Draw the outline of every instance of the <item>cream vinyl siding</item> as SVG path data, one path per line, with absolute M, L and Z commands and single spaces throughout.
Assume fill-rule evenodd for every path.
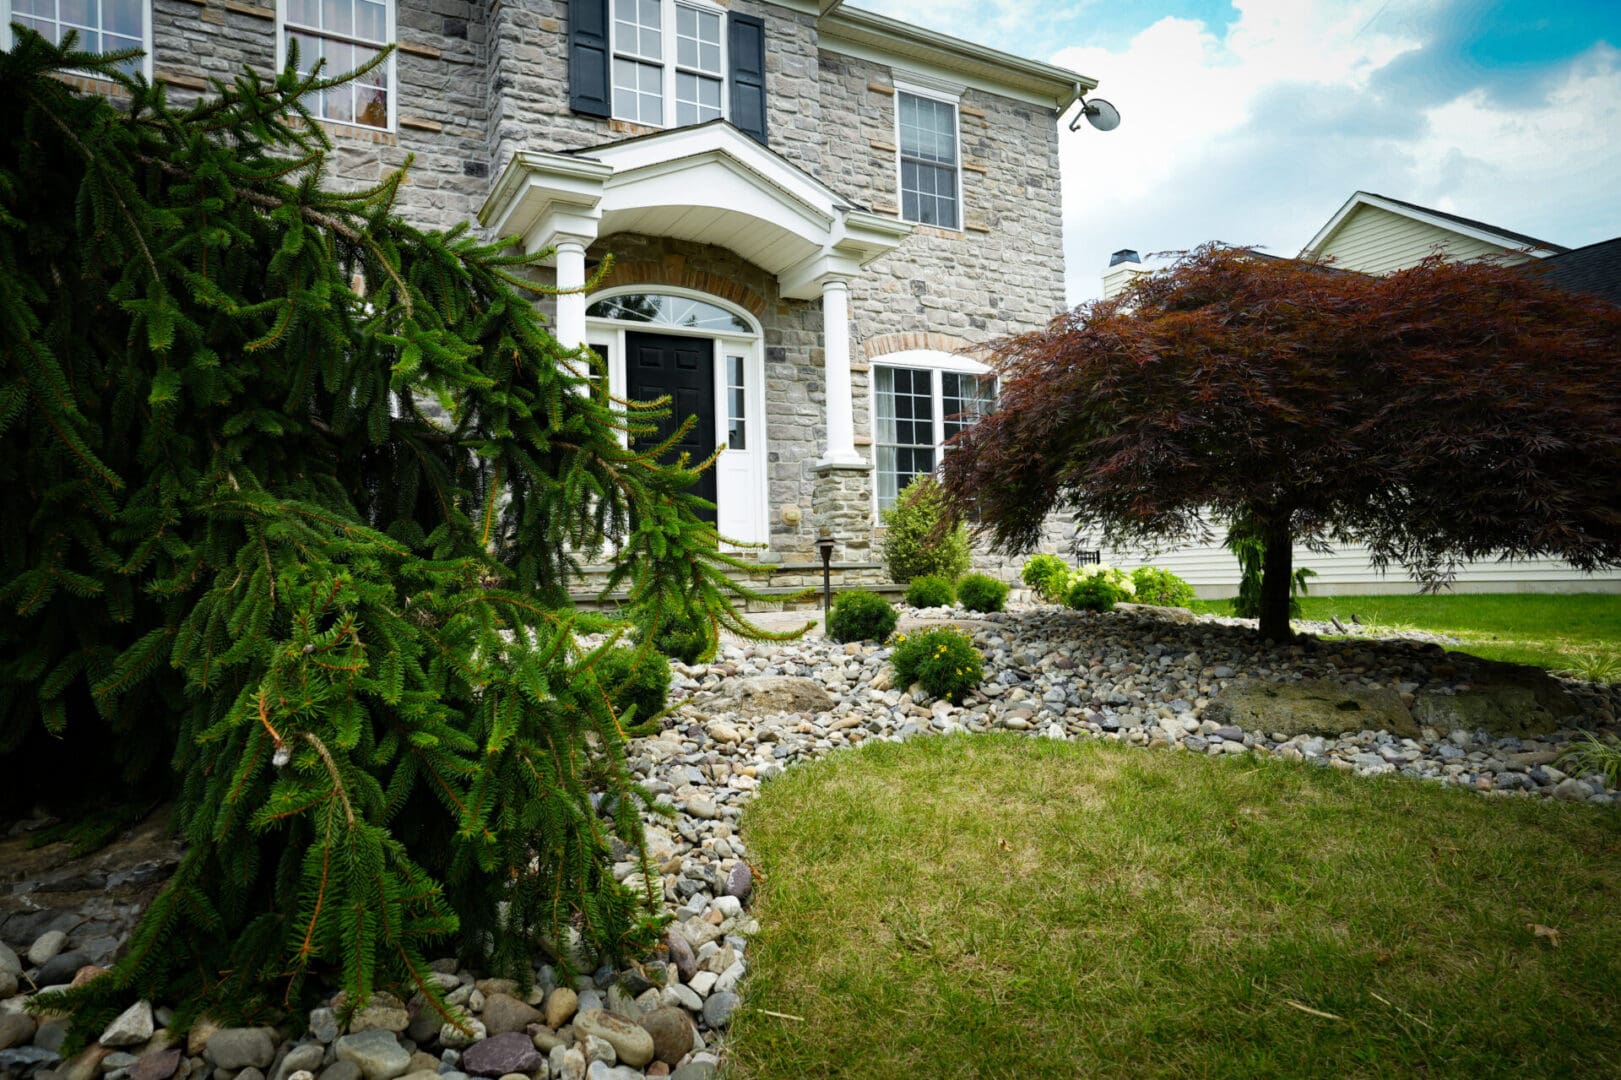
M 1452 591 L 1480 593 L 1541 592 L 1621 592 L 1621 570 L 1587 575 L 1555 559 L 1475 562 L 1458 573 Z M 1419 591 L 1403 567 L 1394 564 L 1383 574 L 1370 563 L 1365 546 L 1351 544 L 1324 555 L 1296 546 L 1293 564 L 1316 571 L 1308 586 L 1312 595 L 1405 594 Z M 1104 549 L 1103 562 L 1122 567 L 1150 565 L 1168 568 L 1189 582 L 1203 598 L 1229 597 L 1236 593 L 1239 576 L 1236 559 L 1219 543 L 1219 531 L 1217 541 L 1207 545 L 1190 545 L 1156 555 L 1139 551 Z
M 1439 248 L 1452 260 L 1468 260 L 1488 256 L 1510 256 L 1511 263 L 1525 261 L 1525 257 L 1511 248 L 1493 244 L 1374 206 L 1362 205 L 1353 210 L 1316 253 L 1323 257 L 1333 257 L 1338 268 L 1378 275 L 1413 266 Z

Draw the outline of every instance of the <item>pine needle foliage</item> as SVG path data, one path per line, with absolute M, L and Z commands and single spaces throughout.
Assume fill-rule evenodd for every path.
M 420 231 L 394 215 L 402 172 L 362 192 L 336 192 L 326 184 L 327 139 L 299 102 L 335 80 L 288 70 L 269 82 L 247 70 L 193 106 L 171 106 L 162 88 L 115 72 L 114 62 L 21 31 L 0 67 L 0 339 L 0 751 L 22 755 L 56 738 L 174 798 L 186 855 L 111 973 L 67 995 L 85 1018 L 141 995 L 243 1018 L 305 1005 L 321 984 L 340 984 L 354 1008 L 383 986 L 421 994 L 453 1020 L 425 966 L 429 950 L 455 949 L 467 960 L 525 980 L 538 942 L 580 939 L 607 956 L 646 946 L 657 932 L 656 895 L 631 893 L 612 878 L 611 839 L 640 847 L 639 810 L 652 804 L 625 769 L 624 680 L 598 666 L 625 628 L 568 606 L 577 560 L 613 557 L 613 581 L 656 621 L 679 613 L 704 629 L 770 637 L 733 613 L 735 569 L 690 488 L 701 466 L 623 447 L 618 433 L 647 427 L 659 407 L 610 402 L 586 392 L 585 363 L 548 335 L 528 280 L 534 260 L 466 233 Z M 60 75 L 77 69 L 114 77 L 128 95 L 121 105 L 73 90 Z M 587 650 L 579 635 L 606 631 L 608 644 Z M 424 403 L 449 402 L 448 420 Z

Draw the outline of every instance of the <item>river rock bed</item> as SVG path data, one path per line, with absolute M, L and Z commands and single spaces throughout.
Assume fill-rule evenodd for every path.
M 1473 713 L 1456 707 L 1502 678 L 1501 666 L 1445 652 L 1439 643 L 1393 637 L 1269 646 L 1235 621 L 1149 608 L 1098 615 L 1049 607 L 1024 607 L 989 616 L 942 609 L 906 612 L 906 632 L 950 621 L 971 634 L 985 656 L 986 681 L 959 707 L 893 684 L 887 646 L 812 638 L 785 644 L 728 642 L 712 665 L 674 666 L 672 709 L 663 731 L 629 747 L 632 772 L 674 815 L 647 819 L 648 849 L 672 918 L 661 957 L 619 972 L 602 966 L 564 986 L 551 964 L 538 965 L 529 993 L 508 980 L 484 979 L 446 959 L 433 964 L 438 984 L 473 1017 L 472 1036 L 440 1023 L 419 997 L 405 1002 L 380 993 L 341 1030 L 334 1007 L 314 1009 L 297 1041 L 275 1030 L 194 1027 L 183 1041 L 168 1035 L 169 1010 L 138 1002 L 81 1055 L 61 1061 L 65 1020 L 25 1016 L 23 1005 L 44 974 L 70 981 L 93 977 L 101 968 L 49 966 L 78 945 L 73 926 L 55 925 L 20 955 L 0 945 L 0 1024 L 0 1076 L 51 1080 L 468 1080 L 473 1077 L 539 1080 L 707 1079 L 719 1069 L 724 1032 L 741 1003 L 749 940 L 759 926 L 747 909 L 754 881 L 738 819 L 761 784 L 790 766 L 860 742 L 964 731 L 1021 733 L 1042 738 L 1100 739 L 1209 755 L 1262 754 L 1370 775 L 1400 774 L 1505 797 L 1540 797 L 1613 806 L 1621 796 L 1598 775 L 1574 775 L 1566 754 L 1579 729 L 1613 736 L 1621 696 L 1614 687 L 1549 680 L 1506 689 L 1497 707 L 1553 708 L 1560 726 L 1532 735 L 1496 735 L 1456 724 Z M 1235 724 L 1260 687 L 1327 695 L 1330 718 L 1346 711 L 1341 698 L 1374 703 L 1408 733 L 1359 728 L 1294 734 Z M 641 863 L 620 846 L 614 876 L 641 886 Z M 595 965 L 573 942 L 577 968 Z

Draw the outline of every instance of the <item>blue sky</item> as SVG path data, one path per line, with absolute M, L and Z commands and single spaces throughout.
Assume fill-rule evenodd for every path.
M 1109 253 L 1125 246 L 1146 252 L 1183 248 L 1209 240 L 1257 244 L 1292 255 L 1358 188 L 1444 209 L 1571 247 L 1621 235 L 1621 0 L 1163 0 L 849 0 L 856 5 L 1079 71 L 1100 81 L 1097 93 L 1117 106 L 1124 120 L 1115 132 L 1061 132 L 1065 176 L 1065 237 L 1071 301 L 1095 297 Z

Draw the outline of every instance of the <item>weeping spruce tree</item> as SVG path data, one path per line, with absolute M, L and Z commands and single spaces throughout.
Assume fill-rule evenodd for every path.
M 625 449 L 620 432 L 650 430 L 651 407 L 596 399 L 535 312 L 527 259 L 465 234 L 418 231 L 392 213 L 402 173 L 366 191 L 337 194 L 323 183 L 328 143 L 298 102 L 327 83 L 288 72 L 268 83 L 247 72 L 190 108 L 169 106 L 161 88 L 115 75 L 112 60 L 63 51 L 24 30 L 0 64 L 0 492 L 0 746 L 8 777 L 59 783 L 35 763 L 70 746 L 74 779 L 172 798 L 185 855 L 114 970 L 71 995 L 89 1025 L 139 995 L 243 1017 L 306 1004 L 320 982 L 343 985 L 353 1006 L 386 985 L 442 1003 L 424 963 L 436 949 L 523 977 L 539 940 L 577 936 L 609 954 L 649 943 L 657 900 L 614 883 L 611 837 L 637 847 L 646 793 L 630 782 L 623 755 L 628 716 L 576 635 L 605 627 L 567 605 L 572 561 L 615 550 L 614 588 L 626 589 L 652 622 L 684 615 L 707 629 L 758 633 L 731 612 L 726 558 L 691 489 L 701 463 L 656 464 L 665 446 Z M 120 105 L 72 90 L 58 75 L 74 68 L 115 76 L 129 94 Z

